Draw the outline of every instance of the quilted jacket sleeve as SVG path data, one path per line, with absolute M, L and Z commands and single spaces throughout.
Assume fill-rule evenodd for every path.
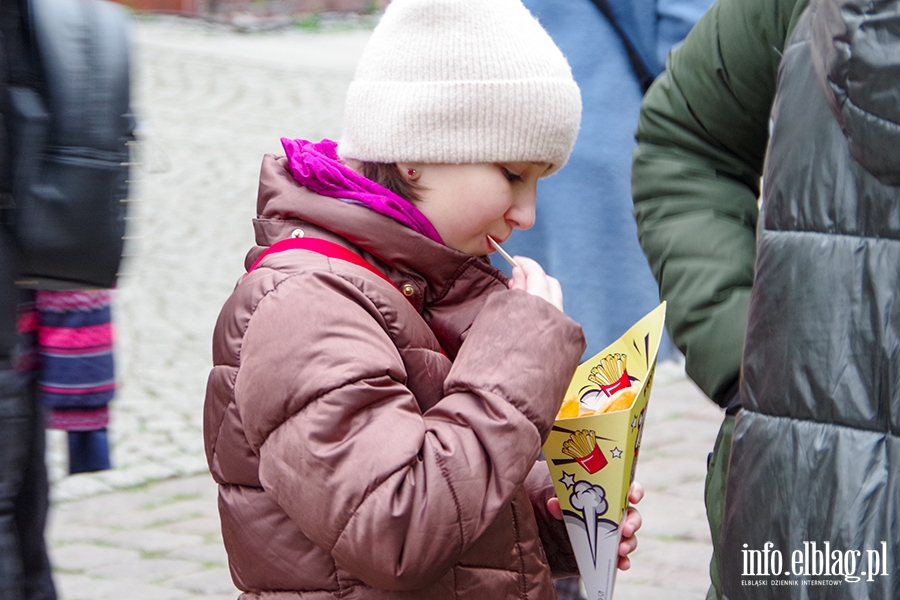
M 714 400 L 724 405 L 739 372 L 755 258 L 755 229 L 758 210 L 759 181 L 768 135 L 768 117 L 774 94 L 777 69 L 785 41 L 807 0 L 718 0 L 692 30 L 682 45 L 668 57 L 667 67 L 648 92 L 642 106 L 633 161 L 632 186 L 640 242 L 659 285 L 661 298 L 668 301 L 667 325 L 676 344 L 686 356 L 686 369 L 694 381 Z
M 318 272 L 291 277 L 261 300 L 246 330 L 235 394 L 250 445 L 259 452 L 261 484 L 313 542 L 330 551 L 338 565 L 371 586 L 386 589 L 417 589 L 442 577 L 490 524 L 527 478 L 585 345 L 580 327 L 545 301 L 521 292 L 504 291 L 492 294 L 471 327 L 444 384 L 445 397 L 423 415 L 407 385 L 404 364 L 391 337 L 392 309 L 334 274 Z

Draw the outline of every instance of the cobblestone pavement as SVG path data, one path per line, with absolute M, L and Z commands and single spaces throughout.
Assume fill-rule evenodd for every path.
M 65 477 L 64 439 L 57 431 L 49 434 L 53 506 L 48 534 L 61 600 L 236 598 L 219 533 L 214 486 L 207 472 L 201 437 L 202 400 L 210 361 L 210 337 L 219 308 L 242 271 L 243 254 L 251 244 L 257 172 L 263 153 L 280 151 L 280 136 L 316 139 L 338 135 L 343 95 L 369 31 L 359 27 L 332 27 L 318 33 L 297 29 L 247 35 L 195 22 L 158 17 L 135 20 L 135 106 L 141 127 L 140 168 L 136 170 L 126 273 L 114 297 L 120 388 L 112 411 L 113 470 Z M 705 594 L 710 547 L 702 496 L 706 454 L 711 449 L 721 416 L 674 364 L 662 365 L 651 401 L 638 476 L 648 491 L 641 508 L 645 521 L 631 571 L 618 575 L 616 600 L 700 598 Z

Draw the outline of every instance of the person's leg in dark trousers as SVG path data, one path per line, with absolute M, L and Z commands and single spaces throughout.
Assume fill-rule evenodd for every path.
M 25 599 L 30 600 L 56 600 L 56 593 L 52 578 L 52 571 L 46 547 L 45 530 L 49 507 L 49 488 L 45 457 L 45 422 L 42 407 L 38 399 L 33 381 L 29 384 L 29 395 L 33 404 L 31 440 L 24 478 L 20 492 L 16 509 L 16 522 L 18 529 L 24 568 L 23 578 L 25 590 Z
M 725 494 L 725 488 L 735 419 L 735 415 L 726 415 L 717 437 L 713 451 L 709 456 L 708 471 L 706 480 L 705 499 L 713 547 L 713 552 L 710 564 L 710 572 L 711 584 L 705 600 L 718 600 L 722 598 L 719 570 L 719 537 L 724 512 Z
M 48 483 L 45 462 L 45 436 L 43 412 L 36 393 L 33 366 L 20 364 L 21 353 L 32 351 L 21 346 L 17 331 L 18 307 L 22 295 L 15 283 L 18 273 L 17 251 L 7 230 L 10 209 L 15 206 L 13 195 L 16 185 L 13 167 L 18 145 L 13 143 L 8 88 L 11 83 L 31 82 L 29 61 L 24 50 L 28 36 L 23 17 L 27 13 L 25 0 L 0 0 L 0 600 L 56 600 L 44 535 L 48 506 Z M 26 295 L 33 299 L 33 292 Z
M 6 369 L 0 376 L 0 474 L 0 600 L 55 600 L 56 596 L 44 535 L 49 503 L 47 474 L 45 460 L 45 434 L 42 410 L 35 400 L 36 396 L 28 375 Z
M 29 345 L 28 336 L 19 336 L 17 332 L 18 308 L 21 293 L 15 289 L 10 248 L 0 233 L 0 600 L 56 600 L 56 595 L 44 535 L 49 501 L 45 454 L 45 433 L 42 407 L 38 403 L 34 380 L 35 373 L 23 359 L 33 350 L 22 345 Z
M 19 600 L 25 598 L 23 557 L 17 520 L 17 512 L 29 457 L 33 406 L 28 400 L 26 386 L 22 385 L 23 376 L 13 371 L 10 360 L 0 360 L 0 600 Z
M 33 403 L 29 402 L 26 375 L 16 372 L 13 363 L 17 340 L 17 316 L 18 294 L 15 289 L 15 261 L 12 246 L 7 236 L 0 229 L 0 600 L 19 600 L 24 598 L 23 563 L 16 514 L 30 451 Z

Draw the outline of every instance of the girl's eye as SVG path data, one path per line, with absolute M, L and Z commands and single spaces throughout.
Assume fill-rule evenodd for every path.
M 504 167 L 502 169 L 505 177 L 511 182 L 517 182 L 522 181 L 522 177 L 519 175 L 510 171 L 510 170 Z

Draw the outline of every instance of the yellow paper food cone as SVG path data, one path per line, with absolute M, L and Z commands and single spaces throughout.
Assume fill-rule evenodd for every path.
M 570 385 L 556 422 L 543 448 L 563 513 L 567 531 L 575 553 L 581 576 L 590 600 L 610 600 L 614 587 L 620 537 L 619 525 L 627 505 L 627 496 L 635 472 L 646 410 L 664 324 L 666 304 L 662 303 L 607 348 L 579 366 Z

